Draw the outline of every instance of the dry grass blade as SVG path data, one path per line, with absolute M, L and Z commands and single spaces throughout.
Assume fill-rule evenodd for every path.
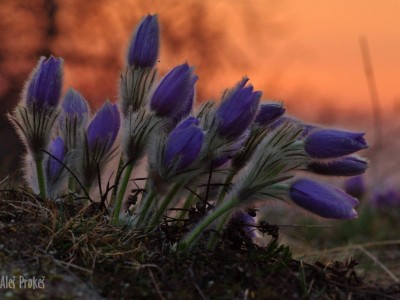
M 388 274 L 395 282 L 395 283 L 399 283 L 400 281 L 398 277 L 393 274 L 394 273 L 390 271 L 389 268 L 384 265 L 378 258 L 373 255 L 363 247 L 362 246 L 358 246 L 357 249 L 358 249 L 368 256 L 371 259 Z

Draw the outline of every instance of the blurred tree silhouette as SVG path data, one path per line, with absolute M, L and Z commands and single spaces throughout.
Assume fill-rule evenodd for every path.
M 57 34 L 55 22 L 57 7 L 55 1 L 51 0 L 16 1 L 10 0 L 3 0 L 1 4 L 0 15 L 0 27 L 4 29 L 0 33 L 0 99 L 1 103 L 0 110 L 0 143 L 2 146 L 0 149 L 0 171 L 3 176 L 8 173 L 16 171 L 21 153 L 22 148 L 16 135 L 6 117 L 6 112 L 12 109 L 20 96 L 22 86 L 32 68 L 40 55 L 49 55 L 51 52 L 52 42 Z

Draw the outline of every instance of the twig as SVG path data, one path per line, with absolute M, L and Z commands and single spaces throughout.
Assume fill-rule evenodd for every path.
M 358 246 L 357 249 L 358 249 L 368 256 L 371 259 L 380 267 L 397 283 L 399 283 L 400 282 L 399 278 L 396 277 L 388 268 L 373 255 L 363 247 L 362 246 Z
M 162 294 L 155 280 L 152 270 L 149 267 L 148 271 L 152 281 L 155 287 L 157 293 L 160 298 L 160 299 L 165 300 L 165 299 Z
M 353 249 L 358 249 L 358 247 L 368 248 L 378 246 L 399 245 L 400 245 L 400 240 L 386 240 L 388 241 L 384 241 L 370 242 L 361 244 L 351 245 L 341 247 L 337 247 L 313 252 L 303 253 L 296 255 L 295 257 L 299 258 L 307 256 L 316 256 L 324 254 L 331 254 L 336 252 L 340 252 Z
M 364 71 L 367 82 L 373 111 L 374 133 L 374 150 L 371 155 L 371 160 L 375 162 L 375 172 L 372 173 L 375 174 L 375 183 L 380 183 L 377 182 L 380 178 L 378 159 L 379 155 L 378 154 L 381 149 L 383 144 L 382 123 L 382 109 L 375 77 L 367 38 L 362 35 L 359 40 L 363 63 L 364 67 Z

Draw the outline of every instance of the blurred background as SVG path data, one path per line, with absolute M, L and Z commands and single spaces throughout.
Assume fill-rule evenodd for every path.
M 133 0 L 68 0 L 0 0 L 0 93 L 1 109 L 0 162 L 2 175 L 16 169 L 20 148 L 17 139 L 4 115 L 14 107 L 18 99 L 25 80 L 41 55 L 62 56 L 65 60 L 64 90 L 72 86 L 81 92 L 96 110 L 106 98 L 117 102 L 117 83 L 129 40 L 136 23 L 147 13 L 159 13 L 162 39 L 159 69 L 162 75 L 175 65 L 185 61 L 194 66 L 199 77 L 197 96 L 198 102 L 210 99 L 219 99 L 223 90 L 235 84 L 242 76 L 247 75 L 256 89 L 264 91 L 264 99 L 284 101 L 289 114 L 308 122 L 314 122 L 368 132 L 368 139 L 371 145 L 377 140 L 376 124 L 383 127 L 381 143 L 385 143 L 385 136 L 394 134 L 399 128 L 394 123 L 400 112 L 400 85 L 398 81 L 400 70 L 400 24 L 398 17 L 400 3 L 395 0 L 387 0 L 383 3 L 371 0 L 333 1 L 304 0 L 300 1 L 255 0 L 251 1 L 211 0 L 166 1 L 158 0 L 139 1 Z M 360 37 L 368 41 L 370 55 L 372 59 L 379 99 L 372 105 L 364 69 L 360 46 Z M 372 118 L 378 107 L 378 122 Z M 396 153 L 392 136 L 389 143 Z

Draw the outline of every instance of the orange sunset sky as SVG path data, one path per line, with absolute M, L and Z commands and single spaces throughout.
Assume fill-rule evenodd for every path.
M 0 0 L 0 97 L 2 112 L 10 110 L 18 99 L 18 94 L 36 63 L 39 56 L 52 54 L 64 58 L 64 92 L 71 86 L 80 91 L 94 108 L 98 108 L 107 98 L 114 102 L 118 100 L 118 80 L 131 34 L 141 17 L 149 13 L 158 14 L 161 28 L 161 48 L 159 72 L 162 76 L 171 68 L 186 61 L 195 66 L 199 79 L 197 86 L 197 101 L 219 99 L 224 89 L 231 87 L 246 74 L 257 90 L 263 90 L 265 99 L 283 101 L 289 114 L 308 122 L 316 122 L 333 127 L 366 132 L 370 145 L 382 145 L 370 149 L 385 149 L 385 157 L 397 157 L 399 144 L 391 137 L 400 133 L 400 53 L 400 0 L 334 0 L 329 1 L 313 0 L 135 0 Z M 372 107 L 365 76 L 359 40 L 361 36 L 367 38 L 375 74 L 383 117 L 383 140 L 377 144 L 378 130 L 374 123 Z M 14 139 L 3 134 L 3 138 L 8 141 Z
M 23 61 L 19 68 L 27 75 L 35 64 L 36 57 L 42 53 L 34 47 L 43 42 L 39 22 L 44 17 L 28 6 L 37 3 L 35 7 L 47 2 L 56 2 L 55 38 L 49 44 L 50 52 L 65 59 L 65 89 L 71 86 L 81 91 L 94 107 L 99 107 L 106 98 L 117 101 L 117 83 L 129 38 L 133 29 L 142 16 L 148 13 L 158 13 L 160 22 L 162 39 L 159 69 L 161 74 L 165 74 L 170 68 L 185 61 L 195 66 L 200 79 L 198 83 L 198 101 L 212 98 L 218 99 L 224 89 L 233 85 L 244 75 L 248 75 L 255 88 L 264 92 L 264 98 L 284 101 L 289 111 L 297 116 L 314 121 L 330 122 L 332 111 L 354 112 L 357 107 L 360 115 L 371 118 L 371 103 L 364 73 L 359 42 L 360 36 L 365 36 L 368 40 L 379 92 L 384 112 L 400 111 L 400 86 L 399 82 L 400 64 L 400 2 L 396 0 L 339 0 L 331 1 L 309 0 L 296 1 L 256 0 L 165 0 L 101 0 L 91 1 L 71 0 L 67 1 L 37 0 L 21 5 L 15 4 L 25 2 L 3 0 L 9 3 L 0 8 L 1 19 L 5 28 L 18 28 L 18 37 L 12 35 L 6 40 L 14 46 L 21 45 L 18 51 L 10 50 L 4 57 L 18 57 L 22 52 L 35 53 L 35 60 Z M 15 60 L 0 67 L 0 72 L 16 72 Z M 0 75 L 0 91 L 10 85 Z
M 392 111 L 400 100 L 400 86 L 399 82 L 400 68 L 400 2 L 395 0 L 380 1 L 364 0 L 347 1 L 343 0 L 327 1 L 309 0 L 297 1 L 267 1 L 263 0 L 243 1 L 234 0 L 186 1 L 156 1 L 127 1 L 126 11 L 122 12 L 124 5 L 104 7 L 104 18 L 113 9 L 112 20 L 122 18 L 134 26 L 139 17 L 147 12 L 159 14 L 163 37 L 160 61 L 160 69 L 162 73 L 166 72 L 169 68 L 186 60 L 196 66 L 200 79 L 198 85 L 199 99 L 218 98 L 224 88 L 231 86 L 244 75 L 248 75 L 256 88 L 264 91 L 264 97 L 283 101 L 301 117 L 310 116 L 313 120 L 320 117 L 312 115 L 331 108 L 338 109 L 351 109 L 358 106 L 365 114 L 370 111 L 371 105 L 364 73 L 359 42 L 360 36 L 365 36 L 368 40 L 378 87 L 384 110 Z M 121 49 L 114 49 L 124 55 L 126 38 L 130 35 L 130 25 L 126 31 L 115 29 L 115 34 L 120 35 Z M 200 34 L 204 40 L 199 43 L 193 42 Z M 101 31 L 93 31 L 93 35 L 102 35 Z M 68 81 L 75 82 L 71 78 L 67 77 Z

